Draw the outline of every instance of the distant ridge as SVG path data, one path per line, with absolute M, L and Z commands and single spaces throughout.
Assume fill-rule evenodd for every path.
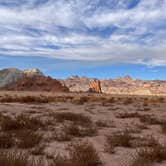
M 8 68 L 10 69 L 6 69 L 0 70 L 0 89 L 2 90 L 21 91 L 43 91 L 62 92 L 67 92 L 70 90 L 60 82 L 57 80 L 50 77 L 46 77 L 39 69 L 33 69 L 21 70 L 13 68 Z
M 126 77 L 119 77 L 115 79 L 99 80 L 100 82 L 101 90 L 103 93 L 110 94 L 122 94 L 141 95 L 166 95 L 166 81 L 158 80 L 153 80 L 149 81 L 133 79 L 129 76 L 124 76 Z M 74 91 L 72 92 L 78 91 L 85 92 L 89 90 L 89 85 L 90 85 L 92 80 L 95 80 L 91 78 L 81 77 L 75 76 L 74 78 L 73 76 L 66 79 L 60 81 L 68 87 L 69 87 L 70 91 Z
M 132 79 L 130 76 L 120 77 L 113 79 L 101 80 L 93 78 L 82 77 L 76 76 L 72 76 L 66 79 L 54 79 L 50 77 L 45 76 L 39 69 L 31 69 L 21 70 L 14 68 L 10 68 L 6 69 L 0 70 L 0 89 L 3 90 L 27 91 L 41 91 L 64 92 L 84 92 L 114 94 L 120 94 L 143 95 L 166 95 L 166 81 L 158 80 L 145 81 L 145 80 Z

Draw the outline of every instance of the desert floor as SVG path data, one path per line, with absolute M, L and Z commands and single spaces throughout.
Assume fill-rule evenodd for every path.
M 63 93 L 49 93 L 15 92 L 0 92 L 0 153 L 4 153 L 14 152 L 15 155 L 20 152 L 33 156 L 36 160 L 41 159 L 43 165 L 64 166 L 96 166 L 100 165 L 107 166 L 166 166 L 166 97 L 161 96 L 125 96 L 97 94 Z M 90 159 L 86 156 L 80 157 L 76 163 L 65 164 L 66 159 L 74 161 L 74 156 L 71 160 L 71 154 L 69 149 L 76 144 L 80 145 L 82 143 L 86 148 L 86 144 L 90 146 L 92 151 L 95 155 L 94 159 L 99 161 L 89 161 L 89 164 L 84 161 L 80 160 L 93 160 L 93 154 L 89 151 Z M 0 165 L 4 159 L 0 156 Z M 81 146 L 80 150 L 74 151 L 81 154 Z M 12 160 L 11 157 L 9 156 L 8 160 Z

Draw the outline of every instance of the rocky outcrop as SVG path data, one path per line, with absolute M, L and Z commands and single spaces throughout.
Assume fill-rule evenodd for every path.
M 0 70 L 0 87 L 7 86 L 5 85 L 11 84 L 17 82 L 17 81 L 25 76 L 31 77 L 41 75 L 39 76 L 43 75 L 43 74 L 40 70 L 36 69 L 18 70 L 20 69 L 12 68 L 8 68 L 6 69 Z
M 39 69 L 33 68 L 32 69 L 28 69 L 23 71 L 24 75 L 29 76 L 27 77 L 39 76 L 43 76 L 44 75 Z
M 74 76 L 61 81 L 68 87 L 69 87 L 70 91 L 77 92 L 86 92 L 90 90 L 92 92 L 101 92 L 108 94 L 124 94 L 143 95 L 160 95 L 158 94 L 166 95 L 166 81 L 162 81 L 156 80 L 152 81 L 136 80 L 133 79 L 129 76 L 124 77 L 120 77 L 115 79 L 99 80 L 99 82 L 93 83 L 94 79 L 83 77 Z M 100 88 L 94 88 L 96 87 L 101 87 L 101 91 L 100 90 Z M 100 85 L 97 84 L 100 83 Z
M 6 86 L 0 89 L 4 90 L 19 91 L 43 91 L 60 92 L 69 92 L 69 89 L 65 86 L 63 85 L 58 81 L 57 80 L 50 77 L 46 77 L 41 75 L 37 75 L 37 76 L 30 77 L 26 75 L 17 81 L 17 82 L 6 85 Z
M 64 84 L 69 88 L 71 92 L 87 92 L 89 90 L 90 86 L 89 85 L 91 80 L 93 80 L 85 77 L 71 76 L 73 77 L 70 77 L 64 80 L 60 80 L 62 84 Z
M 15 82 L 19 79 L 23 77 L 24 73 L 23 75 L 23 71 L 20 70 L 15 68 L 10 68 L 6 69 L 0 70 L 0 87 L 2 87 L 8 84 Z
M 33 69 L 21 70 L 14 68 L 8 68 L 10 69 L 6 69 L 0 70 L 0 90 L 22 91 L 43 91 L 62 92 L 68 92 L 69 90 L 69 88 L 68 88 L 57 80 L 50 77 L 46 77 L 41 71 L 37 69 Z
M 90 85 L 89 92 L 98 93 L 102 93 L 100 81 L 96 79 L 95 79 L 91 81 L 90 82 L 89 87 Z

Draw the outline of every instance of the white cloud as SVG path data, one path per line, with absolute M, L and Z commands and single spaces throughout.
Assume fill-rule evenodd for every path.
M 73 0 L 69 1 L 63 0 L 50 0 L 46 3 L 35 6 L 33 0 L 29 0 L 24 5 L 12 7 L 6 6 L 0 6 L 0 54 L 7 55 L 11 55 L 27 56 L 31 55 L 38 56 L 43 56 L 62 59 L 97 61 L 109 61 L 113 63 L 140 63 L 148 65 L 166 65 L 166 58 L 165 54 L 166 50 L 166 22 L 166 0 L 141 0 L 139 4 L 133 9 L 126 9 L 125 5 L 131 1 L 120 0 L 122 1 L 110 0 L 108 2 L 114 1 L 117 5 L 116 10 L 108 5 L 102 6 L 100 0 L 96 0 L 92 1 L 88 0 Z M 117 27 L 116 31 L 106 37 L 103 37 L 100 31 L 113 26 Z M 42 30 L 41 34 L 37 36 L 30 34 L 30 29 L 27 33 L 27 28 L 32 28 L 37 32 Z M 96 30 L 97 28 L 100 32 L 93 33 L 92 32 Z M 9 0 L 5 2 L 11 3 L 13 2 Z M 56 45 L 58 49 L 51 47 Z M 88 29 L 87 28 L 91 29 L 91 33 Z M 66 32 L 63 28 L 68 30 Z

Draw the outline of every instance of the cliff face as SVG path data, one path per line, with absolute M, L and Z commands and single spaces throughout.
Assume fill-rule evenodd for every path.
M 90 85 L 89 92 L 99 93 L 102 93 L 100 81 L 96 79 L 95 79 L 91 81 L 90 80 L 90 84 L 89 87 Z
M 84 78 L 76 77 L 72 77 L 62 81 L 67 86 L 69 87 L 70 91 L 77 91 L 77 92 L 81 91 L 85 92 L 88 91 L 89 88 L 94 90 L 96 92 L 101 92 L 109 94 L 123 94 L 144 95 L 148 95 L 152 94 L 153 95 L 162 94 L 166 95 L 166 81 L 160 81 L 156 80 L 152 81 L 136 80 L 135 80 L 128 76 L 124 77 L 122 77 L 114 79 L 102 80 L 98 80 L 98 83 L 91 83 L 95 80 L 94 79 L 83 77 Z M 100 88 L 99 87 L 101 87 L 101 91 L 99 90 Z M 95 89 L 95 87 L 98 87 L 98 88 Z

